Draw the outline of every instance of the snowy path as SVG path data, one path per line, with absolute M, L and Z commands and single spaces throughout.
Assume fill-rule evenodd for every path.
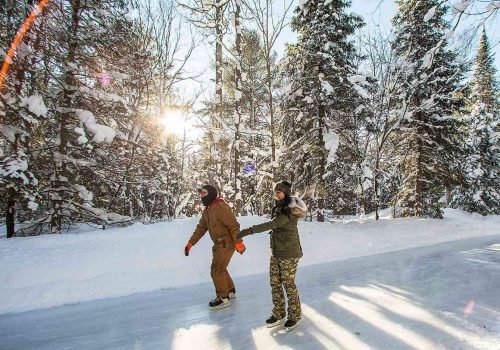
M 238 298 L 229 309 L 210 311 L 205 307 L 213 293 L 211 284 L 206 283 L 194 286 L 137 294 L 132 296 L 94 301 L 42 310 L 0 316 L 0 349 L 272 349 L 458 349 L 500 349 L 500 235 L 454 242 L 300 268 L 298 275 L 298 285 L 303 305 L 303 321 L 301 326 L 287 334 L 278 328 L 268 329 L 262 325 L 270 309 L 270 291 L 266 274 L 236 279 Z

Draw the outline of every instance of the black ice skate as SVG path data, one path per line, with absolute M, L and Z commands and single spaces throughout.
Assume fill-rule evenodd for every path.
M 272 315 L 266 320 L 266 324 L 267 328 L 270 328 L 275 327 L 281 325 L 285 320 L 285 318 L 278 319 L 273 315 Z
M 294 321 L 296 320 L 287 320 L 285 323 L 284 327 L 287 332 L 290 331 L 296 327 L 300 324 L 300 320 Z
M 210 302 L 209 303 L 209 309 L 219 309 L 224 308 L 230 306 L 230 303 L 228 298 L 222 298 L 216 297 L 215 299 Z

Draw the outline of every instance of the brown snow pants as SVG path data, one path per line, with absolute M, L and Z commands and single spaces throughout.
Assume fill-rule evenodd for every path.
M 227 270 L 227 268 L 233 255 L 235 251 L 235 247 L 229 243 L 223 241 L 219 241 L 214 244 L 212 249 L 213 255 L 211 267 L 211 275 L 215 288 L 217 297 L 222 297 L 227 298 L 230 290 L 235 288 L 233 281 Z

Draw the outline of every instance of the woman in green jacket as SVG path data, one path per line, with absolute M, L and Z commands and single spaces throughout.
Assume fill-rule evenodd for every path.
M 266 321 L 267 327 L 274 327 L 283 323 L 288 313 L 288 317 L 285 323 L 285 327 L 288 332 L 299 324 L 301 317 L 301 308 L 299 295 L 295 282 L 298 263 L 303 254 L 298 232 L 297 223 L 300 217 L 306 216 L 307 206 L 299 197 L 291 197 L 291 184 L 283 180 L 274 187 L 276 203 L 272 210 L 271 221 L 244 229 L 238 235 L 238 239 L 251 234 L 271 230 L 270 235 L 271 250 L 270 265 L 270 282 L 272 290 L 273 309 L 271 315 Z M 285 300 L 283 287 L 286 293 L 288 301 L 288 307 L 285 311 Z

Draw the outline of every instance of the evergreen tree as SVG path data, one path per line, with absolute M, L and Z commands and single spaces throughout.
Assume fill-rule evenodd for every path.
M 7 70 L 0 73 L 0 109 L 0 188 L 5 195 L 0 200 L 0 206 L 5 214 L 7 229 L 7 237 L 14 237 L 16 216 L 32 219 L 39 204 L 38 177 L 34 175 L 32 149 L 36 144 L 34 137 L 47 113 L 44 101 L 38 90 L 40 79 L 37 50 L 40 46 L 40 38 L 43 31 L 40 27 L 40 18 L 34 20 L 29 30 L 21 37 L 20 28 L 32 9 L 35 1 L 11 1 L 0 6 L 0 53 L 2 69 L 7 66 Z M 21 39 L 16 45 L 14 39 L 17 34 Z M 7 52 L 11 54 L 8 58 Z
M 289 46 L 284 68 L 289 80 L 288 93 L 285 105 L 286 113 L 281 131 L 283 139 L 282 146 L 284 173 L 289 175 L 297 190 L 307 195 L 311 208 L 316 211 L 318 221 L 323 221 L 326 195 L 327 168 L 335 159 L 335 151 L 332 146 L 332 140 L 339 139 L 342 147 L 351 148 L 359 115 L 357 107 L 364 103 L 360 93 L 364 92 L 358 84 L 354 63 L 356 59 L 356 52 L 349 36 L 364 24 L 359 16 L 345 13 L 351 1 L 339 0 L 316 0 L 305 2 L 296 9 L 291 25 L 298 34 L 298 44 Z
M 496 70 L 494 66 L 494 58 L 485 31 L 483 30 L 476 57 L 474 73 L 472 77 L 469 112 L 464 118 L 465 122 L 464 130 L 466 137 L 464 148 L 466 155 L 463 165 L 466 178 L 464 184 L 453 191 L 451 206 L 473 212 L 477 212 L 483 215 L 494 214 L 500 214 L 500 113 L 498 101 L 499 87 L 496 77 Z
M 447 9 L 437 0 L 425 0 L 421 1 L 399 0 L 397 14 L 393 21 L 396 31 L 394 46 L 395 53 L 400 61 L 404 63 L 406 69 L 402 72 L 404 79 L 399 85 L 399 108 L 395 112 L 401 120 L 397 141 L 398 158 L 403 176 L 403 184 L 395 198 L 401 216 L 433 217 L 438 218 L 443 216 L 438 201 L 446 187 L 456 184 L 461 179 L 457 167 L 459 157 L 458 120 L 452 116 L 460 101 L 454 95 L 460 85 L 463 68 L 456 63 L 456 54 L 446 47 L 445 32 L 449 26 L 444 17 Z
M 483 104 L 486 112 L 490 113 L 497 110 L 499 101 L 498 102 L 500 87 L 496 77 L 496 73 L 494 53 L 492 53 L 490 44 L 484 27 L 482 33 L 480 40 L 475 62 L 475 69 L 472 78 L 470 102 L 474 104 Z

